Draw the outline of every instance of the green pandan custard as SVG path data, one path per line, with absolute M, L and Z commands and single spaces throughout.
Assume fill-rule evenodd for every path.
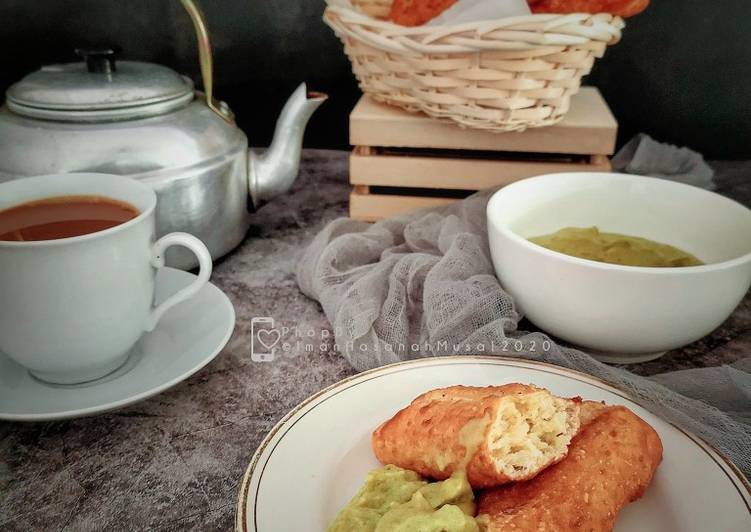
M 341 510 L 326 532 L 480 532 L 473 515 L 475 511 L 474 495 L 464 473 L 458 473 L 443 482 L 427 483 L 417 473 L 391 465 L 369 472 L 363 486 L 346 507 Z

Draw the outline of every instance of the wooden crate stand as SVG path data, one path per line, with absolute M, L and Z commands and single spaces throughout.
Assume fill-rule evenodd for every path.
M 461 128 L 453 124 L 436 121 L 424 115 L 411 113 L 362 97 L 350 115 L 350 142 L 354 147 L 350 157 L 350 183 L 354 186 L 350 198 L 350 216 L 359 220 L 374 221 L 413 209 L 447 204 L 478 190 L 500 186 L 528 177 L 549 173 L 577 171 L 611 171 L 609 157 L 614 151 L 618 125 L 597 88 L 584 87 L 572 100 L 571 108 L 565 119 L 553 126 L 530 129 L 521 133 L 497 133 Z

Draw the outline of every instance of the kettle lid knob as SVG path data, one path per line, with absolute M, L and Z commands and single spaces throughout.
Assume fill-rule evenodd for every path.
M 75 49 L 75 53 L 80 57 L 84 59 L 86 63 L 88 72 L 93 73 L 112 73 L 116 71 L 116 64 L 115 59 L 119 50 L 113 47 L 103 47 L 101 48 L 79 48 Z

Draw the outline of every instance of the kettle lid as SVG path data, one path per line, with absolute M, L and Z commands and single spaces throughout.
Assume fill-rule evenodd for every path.
M 50 65 L 30 74 L 10 87 L 6 93 L 8 108 L 12 111 L 29 117 L 68 121 L 95 121 L 118 120 L 158 115 L 183 106 L 192 100 L 194 95 L 192 81 L 167 67 L 150 63 L 131 61 L 115 61 L 115 52 L 111 49 L 97 50 L 75 50 L 86 62 Z

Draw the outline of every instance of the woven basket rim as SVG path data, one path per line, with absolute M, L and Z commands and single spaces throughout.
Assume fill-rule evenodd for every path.
M 327 6 L 323 17 L 325 22 L 336 31 L 355 39 L 361 40 L 376 48 L 390 53 L 431 54 L 478 52 L 489 50 L 530 50 L 543 47 L 585 45 L 592 42 L 600 42 L 612 45 L 620 40 L 622 30 L 625 25 L 622 18 L 609 14 L 574 13 L 570 14 L 535 14 L 484 21 L 469 22 L 455 25 L 433 26 L 403 26 L 387 20 L 376 19 L 357 9 L 347 0 L 326 0 Z
M 327 6 L 326 10 L 349 16 L 349 22 L 362 22 L 367 25 L 384 30 L 392 30 L 401 35 L 430 35 L 441 29 L 447 33 L 476 30 L 480 28 L 487 29 L 499 29 L 526 23 L 532 23 L 536 24 L 547 21 L 560 23 L 567 21 L 578 23 L 593 19 L 601 19 L 621 29 L 625 28 L 625 23 L 621 17 L 606 12 L 594 13 L 587 13 L 581 12 L 560 14 L 550 13 L 535 13 L 503 18 L 437 26 L 422 25 L 416 26 L 404 26 L 388 20 L 374 18 L 353 6 L 348 0 L 325 0 Z

